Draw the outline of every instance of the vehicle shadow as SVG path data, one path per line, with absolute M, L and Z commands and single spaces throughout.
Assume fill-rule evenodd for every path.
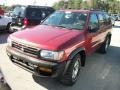
M 107 54 L 103 54 L 95 53 L 87 57 L 86 64 L 86 66 L 85 67 L 81 69 L 81 72 L 78 80 L 76 84 L 72 86 L 65 86 L 60 83 L 57 81 L 51 78 L 40 77 L 38 76 L 33 75 L 33 78 L 35 82 L 44 87 L 48 89 L 49 90 L 102 90 L 102 89 L 106 83 L 107 81 L 107 80 L 111 80 L 111 78 L 106 79 L 106 80 L 100 79 L 101 72 L 104 72 L 104 68 L 105 68 L 109 67 L 109 63 L 112 66 L 113 70 L 115 69 L 116 65 L 119 67 L 120 67 L 120 59 L 119 61 L 120 55 L 119 57 L 120 51 L 120 47 L 112 46 L 111 45 Z M 113 81 L 114 79 L 116 80 L 116 78 L 114 78 L 114 76 L 112 77 Z M 110 72 L 115 74 L 114 71 L 113 71 Z M 107 85 L 110 85 L 110 83 L 107 83 Z M 110 87 L 112 88 L 112 84 Z M 120 75 L 120 72 L 116 72 L 119 73 Z M 111 88 L 110 90 L 112 90 Z
M 10 34 L 3 32 L 5 33 L 1 32 L 3 33 L 0 33 L 0 44 L 2 44 L 7 43 L 7 39 L 9 35 Z
M 118 63 L 120 67 L 120 46 L 110 46 L 108 53 L 105 56 L 109 58 L 112 58 L 112 59 L 110 59 L 112 62 L 114 62 L 114 63 Z M 113 59 L 115 60 L 113 61 Z M 118 62 L 119 62 L 119 63 Z
M 61 82 L 56 80 L 58 79 L 54 79 L 49 77 L 42 77 L 33 75 L 33 78 L 35 82 L 39 84 L 39 85 L 44 87 L 45 88 L 49 90 L 80 90 L 80 86 L 79 88 L 80 85 L 78 85 L 82 82 L 79 82 L 75 84 L 72 86 L 68 86 L 64 85 L 61 83 L 59 83 Z M 79 79 L 81 78 L 77 78 Z M 81 80 L 77 80 L 79 81 Z

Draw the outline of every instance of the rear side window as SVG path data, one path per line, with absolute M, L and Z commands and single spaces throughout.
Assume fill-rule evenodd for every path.
M 27 8 L 26 13 L 26 17 L 29 18 L 34 18 L 39 19 L 37 18 L 41 19 L 42 13 L 40 9 L 38 8 Z
M 98 14 L 99 24 L 100 27 L 103 27 L 105 23 L 105 20 L 103 14 Z
M 95 28 L 99 28 L 99 24 L 97 15 L 95 14 L 91 14 L 89 24 L 90 27 Z

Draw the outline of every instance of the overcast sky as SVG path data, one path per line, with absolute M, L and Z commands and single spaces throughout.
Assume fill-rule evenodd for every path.
M 36 3 L 36 5 L 43 5 L 44 6 L 45 5 L 50 6 L 54 5 L 52 4 L 56 2 L 60 0 L 0 0 L 0 4 L 10 5 L 9 6 L 16 4 L 27 5 L 33 5 L 31 4 Z

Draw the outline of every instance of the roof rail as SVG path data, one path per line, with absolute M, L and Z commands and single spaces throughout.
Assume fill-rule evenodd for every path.
M 97 9 L 90 9 L 90 11 L 101 11 L 105 12 L 105 10 Z
M 44 8 L 49 8 L 49 6 L 40 6 L 32 5 L 28 5 L 28 7 L 33 7 Z
M 92 11 L 102 11 L 99 9 L 92 9 L 94 8 L 90 9 Z

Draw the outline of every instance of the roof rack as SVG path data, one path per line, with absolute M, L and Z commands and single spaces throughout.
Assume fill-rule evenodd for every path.
M 90 9 L 90 11 L 101 11 L 105 12 L 105 10 L 97 9 Z
M 28 7 L 32 7 L 43 8 L 50 8 L 52 7 L 46 6 L 38 6 L 32 5 L 28 5 Z

